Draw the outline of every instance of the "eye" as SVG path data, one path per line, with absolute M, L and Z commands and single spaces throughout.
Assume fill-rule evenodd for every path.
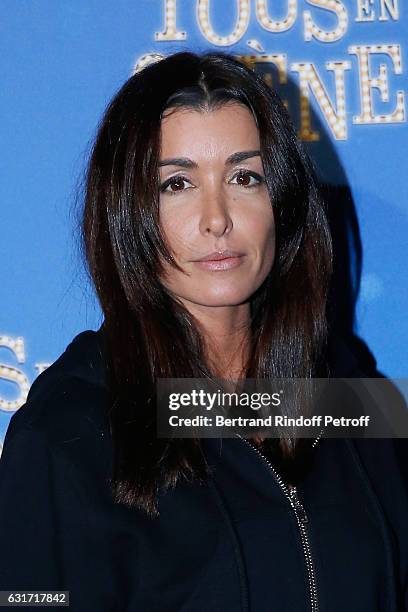
M 242 187 L 249 188 L 256 187 L 265 182 L 265 180 L 262 176 L 257 173 L 243 170 L 241 170 L 232 178 L 237 178 L 239 182 L 235 183 Z M 251 179 L 254 179 L 254 182 L 250 183 Z
M 182 186 L 186 183 L 192 184 L 182 174 L 168 178 L 160 187 L 160 192 L 170 195 L 178 195 L 176 194 L 187 190 Z M 265 178 L 257 173 L 243 170 L 240 170 L 233 178 L 239 179 L 236 184 L 245 188 L 254 188 L 265 182 Z
M 185 177 L 181 176 L 174 176 L 166 180 L 160 187 L 160 193 L 166 193 L 170 195 L 175 195 L 181 192 L 186 190 L 183 187 L 183 183 L 190 183 Z M 176 189 L 172 189 L 173 186 Z

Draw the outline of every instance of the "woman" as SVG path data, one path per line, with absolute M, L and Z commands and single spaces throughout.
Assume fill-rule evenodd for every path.
M 11 418 L 0 465 L 0 589 L 70 591 L 70 607 L 75 611 L 205 612 L 209 611 L 393 611 L 407 609 L 407 491 L 401 465 L 392 440 L 276 439 L 253 436 L 230 438 L 159 438 L 156 433 L 155 389 L 158 378 L 250 379 L 339 375 L 330 365 L 326 305 L 331 269 L 331 239 L 313 168 L 276 93 L 248 68 L 225 53 L 178 53 L 149 66 L 128 80 L 110 103 L 100 126 L 89 164 L 82 229 L 85 258 L 105 317 L 100 331 L 79 333 L 62 356 L 33 383 L 27 403 Z M 352 365 L 341 376 L 359 375 Z

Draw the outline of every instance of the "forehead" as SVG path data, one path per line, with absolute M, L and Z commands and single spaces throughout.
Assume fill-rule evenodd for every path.
M 165 113 L 161 125 L 161 154 L 163 158 L 174 154 L 192 157 L 203 155 L 227 154 L 236 151 L 259 148 L 259 133 L 253 116 L 250 110 L 243 105 L 236 103 L 229 103 L 215 110 L 206 111 L 184 108 L 172 109 L 170 114 Z

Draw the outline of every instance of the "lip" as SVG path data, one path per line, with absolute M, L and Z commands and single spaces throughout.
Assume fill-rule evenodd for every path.
M 229 250 L 225 250 L 220 253 L 219 251 L 215 251 L 195 261 L 203 262 L 204 261 L 217 261 L 229 258 L 234 258 L 243 256 L 245 254 L 235 251 Z
M 212 271 L 220 271 L 229 270 L 239 266 L 243 263 L 244 255 L 245 254 L 234 251 L 225 251 L 221 253 L 214 252 L 200 259 L 192 262 L 201 269 Z

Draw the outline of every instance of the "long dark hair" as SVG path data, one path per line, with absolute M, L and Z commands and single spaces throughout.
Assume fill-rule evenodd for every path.
M 332 261 L 331 240 L 323 202 L 312 163 L 298 139 L 289 116 L 279 96 L 252 70 L 230 55 L 218 52 L 201 53 L 179 52 L 146 67 L 128 79 L 111 101 L 101 121 L 88 165 L 82 231 L 84 254 L 103 311 L 109 386 L 111 395 L 110 421 L 114 452 L 114 467 L 111 485 L 115 500 L 157 516 L 157 492 L 175 486 L 180 479 L 206 481 L 208 469 L 199 439 L 165 439 L 156 437 L 155 381 L 159 378 L 207 377 L 213 374 L 204 358 L 203 340 L 194 317 L 168 294 L 161 283 L 162 260 L 178 266 L 168 251 L 158 222 L 160 133 L 161 119 L 165 110 L 180 107 L 211 111 L 226 103 L 235 102 L 243 104 L 251 110 L 259 130 L 262 159 L 276 227 L 276 256 L 271 272 L 251 300 L 251 344 L 246 376 L 251 378 L 308 377 L 322 375 L 327 337 L 326 304 Z M 296 446 L 283 439 L 279 442 L 286 453 L 294 453 Z

